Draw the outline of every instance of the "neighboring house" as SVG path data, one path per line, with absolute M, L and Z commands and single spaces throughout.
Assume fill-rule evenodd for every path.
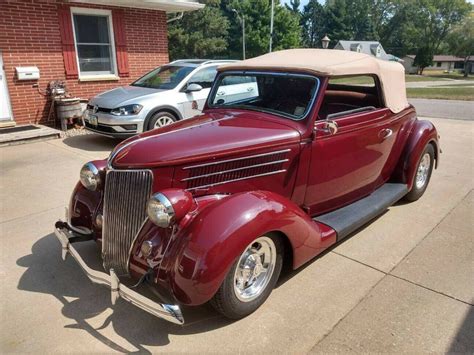
M 450 55 L 435 55 L 433 58 L 433 65 L 425 68 L 424 71 L 438 71 L 451 72 L 457 70 L 461 71 L 464 70 L 465 60 L 464 58 L 454 56 Z M 415 55 L 408 55 L 403 58 L 404 62 L 403 64 L 405 68 L 406 73 L 413 74 L 418 74 L 418 67 L 413 64 L 415 59 Z M 474 56 L 471 56 L 467 61 L 469 73 L 474 73 Z
M 368 54 L 383 60 L 391 61 L 404 62 L 401 59 L 391 54 L 387 54 L 384 49 L 380 42 L 376 41 L 345 41 L 341 40 L 335 45 L 334 49 L 344 50 L 358 52 Z
M 65 0 L 0 0 L 0 127 L 13 123 L 46 123 L 50 106 L 50 100 L 38 92 L 44 91 L 50 81 L 59 80 L 65 81 L 70 92 L 76 97 L 87 99 L 102 91 L 129 83 L 151 69 L 168 62 L 167 23 L 167 12 L 180 12 L 197 10 L 205 6 L 194 0 Z M 23 76 L 27 80 L 20 80 Z

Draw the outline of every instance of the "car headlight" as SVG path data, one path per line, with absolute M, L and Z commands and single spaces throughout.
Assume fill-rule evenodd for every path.
M 119 116 L 131 115 L 135 115 L 139 113 L 142 110 L 143 106 L 138 104 L 130 104 L 132 105 L 128 105 L 112 109 L 111 114 Z
M 155 224 L 160 227 L 165 228 L 169 227 L 174 221 L 175 216 L 175 212 L 173 207 L 171 203 L 166 196 L 160 193 L 155 193 L 149 200 L 147 206 L 147 213 L 150 220 Z
M 82 168 L 80 172 L 80 180 L 83 186 L 88 189 L 88 190 L 95 191 L 100 184 L 101 180 L 99 171 L 98 168 L 92 163 L 90 162 L 85 164 Z

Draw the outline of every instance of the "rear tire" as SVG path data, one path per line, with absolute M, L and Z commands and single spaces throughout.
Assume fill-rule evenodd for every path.
M 152 115 L 149 122 L 148 126 L 148 130 L 151 130 L 167 126 L 177 121 L 177 118 L 171 113 L 165 111 L 161 111 Z
M 434 149 L 432 144 L 428 144 L 425 148 L 419 159 L 414 180 L 413 186 L 411 190 L 404 198 L 407 201 L 412 202 L 418 200 L 425 192 L 430 180 L 434 164 Z
M 282 240 L 278 235 L 272 234 L 267 234 L 256 239 L 250 244 L 236 260 L 227 274 L 222 284 L 210 303 L 216 310 L 228 318 L 235 319 L 240 319 L 252 313 L 262 305 L 271 293 L 279 277 L 282 268 L 284 251 L 284 244 Z

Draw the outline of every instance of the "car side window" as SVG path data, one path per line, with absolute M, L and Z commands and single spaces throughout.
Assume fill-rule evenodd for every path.
M 188 80 L 187 85 L 189 85 L 193 83 L 200 85 L 204 89 L 208 88 L 212 88 L 211 87 L 217 74 L 217 66 L 212 66 L 200 70 L 197 72 Z
M 330 119 L 334 119 L 357 113 L 373 111 L 384 106 L 379 84 L 376 76 L 361 75 L 356 76 L 344 77 L 336 77 L 330 78 L 321 107 L 318 114 L 318 120 Z

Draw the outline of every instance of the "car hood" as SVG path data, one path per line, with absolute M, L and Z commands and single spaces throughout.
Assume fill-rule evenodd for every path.
M 132 99 L 162 92 L 167 90 L 161 90 L 149 88 L 140 87 L 136 86 L 125 86 L 121 87 L 118 87 L 108 91 L 99 94 L 90 100 L 89 104 L 96 105 L 100 107 L 112 109 L 117 107 L 121 104 Z
M 284 119 L 279 122 L 270 115 L 245 111 L 228 112 L 222 113 L 206 113 L 187 120 L 180 121 L 174 124 L 133 137 L 121 143 L 111 154 L 112 167 L 121 168 L 152 167 L 178 165 L 184 163 L 207 161 L 226 156 L 234 156 L 240 153 L 246 153 L 300 141 L 300 135 L 297 130 L 283 123 Z

